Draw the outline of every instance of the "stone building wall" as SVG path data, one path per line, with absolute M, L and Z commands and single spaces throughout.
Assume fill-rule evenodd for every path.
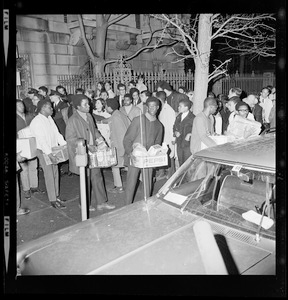
M 85 49 L 80 46 L 75 46 L 69 45 L 70 33 L 67 27 L 67 24 L 58 21 L 56 15 L 56 20 L 46 20 L 29 16 L 17 16 L 17 34 L 16 38 L 19 55 L 28 54 L 30 58 L 31 72 L 32 86 L 37 88 L 43 85 L 53 89 L 57 86 L 57 75 L 77 74 L 81 65 L 88 59 Z
M 38 89 L 42 84 L 53 90 L 58 84 L 57 79 L 57 75 L 72 75 L 79 74 L 83 65 L 87 62 L 88 58 L 86 51 L 82 43 L 73 43 L 71 37 L 71 31 L 67 24 L 74 16 L 69 14 L 65 21 L 64 15 L 20 15 L 16 17 L 16 25 L 17 31 L 16 40 L 20 57 L 23 55 L 29 55 L 31 78 L 31 86 Z M 132 32 L 142 32 L 136 29 L 135 19 L 132 15 L 118 23 L 127 27 L 127 33 L 117 25 L 113 25 L 108 29 L 106 48 L 106 58 L 111 59 L 118 58 L 121 53 L 128 56 L 132 54 L 145 44 L 141 34 L 133 36 Z M 129 61 L 130 64 L 135 71 L 149 71 L 174 70 L 183 70 L 183 64 L 171 64 L 170 62 L 173 58 L 169 56 L 165 56 L 168 50 L 164 48 L 151 52 L 143 52 L 137 57 Z M 119 41 L 131 41 L 134 37 L 133 41 L 126 50 L 119 49 Z M 107 66 L 107 71 L 113 70 L 113 64 Z M 94 41 L 92 33 L 92 40 L 88 40 L 92 46 Z M 130 24 L 131 27 L 126 26 Z

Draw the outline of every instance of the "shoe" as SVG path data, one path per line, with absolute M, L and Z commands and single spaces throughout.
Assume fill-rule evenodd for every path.
M 30 200 L 31 198 L 31 194 L 30 190 L 26 191 L 22 191 L 24 192 L 24 196 L 26 200 Z
M 89 211 L 96 211 L 96 208 L 92 206 L 90 206 L 89 209 Z
M 98 205 L 97 206 L 98 211 L 99 210 L 103 210 L 104 208 L 109 209 L 113 209 L 116 207 L 113 205 L 109 204 L 106 202 Z
M 114 186 L 113 188 L 107 189 L 108 192 L 115 193 L 123 193 L 124 191 L 123 187 L 118 187 Z
M 26 208 L 19 208 L 17 212 L 17 216 L 22 215 L 24 215 L 30 213 L 30 210 Z
M 51 206 L 57 209 L 66 209 L 66 206 L 61 203 L 62 202 L 56 201 L 51 201 Z
M 63 203 L 67 201 L 66 199 L 61 199 L 58 197 L 57 196 L 56 201 L 57 201 L 63 204 Z
M 31 189 L 31 193 L 38 193 L 43 194 L 46 192 L 44 191 L 39 188 L 31 188 L 30 191 Z

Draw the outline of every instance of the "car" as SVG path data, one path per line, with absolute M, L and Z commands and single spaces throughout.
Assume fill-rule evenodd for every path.
M 275 160 L 275 132 L 264 135 L 215 146 L 200 151 L 190 156 L 165 183 L 155 195 L 94 218 L 92 218 L 18 246 L 17 251 L 18 275 L 152 275 L 189 275 L 221 274 L 230 275 L 276 275 L 276 199 Z

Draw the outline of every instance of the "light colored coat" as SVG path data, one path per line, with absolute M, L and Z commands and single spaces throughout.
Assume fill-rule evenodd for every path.
M 171 150 L 170 154 L 169 155 L 171 158 L 175 156 L 175 145 L 172 143 L 175 142 L 176 137 L 173 134 L 173 126 L 175 122 L 176 118 L 176 116 L 175 112 L 171 106 L 166 102 L 163 105 L 158 117 L 159 121 L 163 124 L 164 128 L 164 135 L 163 142 L 167 144 Z
M 135 106 L 135 105 L 132 104 L 132 107 L 128 114 L 127 113 L 125 107 L 126 106 L 122 106 L 119 110 L 126 116 L 127 116 L 130 122 L 131 123 L 134 118 L 140 116 L 138 115 L 142 114 L 142 112 L 140 108 Z
M 124 165 L 124 156 L 125 150 L 123 144 L 123 140 L 127 130 L 130 124 L 128 117 L 124 115 L 121 111 L 117 110 L 115 110 L 110 117 L 108 122 L 110 130 L 110 137 L 111 147 L 115 147 L 117 152 L 117 165 L 114 167 L 123 167 Z
M 199 112 L 194 119 L 192 129 L 192 133 L 190 141 L 190 150 L 192 154 L 193 154 L 201 150 L 201 142 L 203 142 L 207 147 L 211 147 L 217 145 L 209 136 L 214 134 L 214 119 L 212 115 L 210 115 L 208 119 L 205 114 L 203 112 Z

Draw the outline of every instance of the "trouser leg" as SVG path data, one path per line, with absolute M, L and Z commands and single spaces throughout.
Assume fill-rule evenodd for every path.
M 45 183 L 46 188 L 49 201 L 56 201 L 57 195 L 58 197 L 59 187 L 59 179 L 58 166 L 56 165 L 46 165 L 46 163 L 43 156 L 43 152 L 41 150 L 37 150 L 37 157 L 38 155 L 40 165 L 43 170 Z
M 122 181 L 120 172 L 120 168 L 118 167 L 112 167 L 113 181 L 114 179 L 114 186 L 118 187 L 122 187 Z
M 152 188 L 152 178 L 153 168 L 144 168 L 146 169 L 142 169 L 143 178 L 144 178 L 143 182 L 144 188 L 144 196 L 146 195 L 147 198 L 151 196 Z
M 52 165 L 52 167 L 54 179 L 55 193 L 57 198 L 60 194 L 59 185 L 59 168 L 57 164 L 56 165 Z
M 20 167 L 21 165 L 22 171 L 20 173 L 20 177 L 23 191 L 29 191 L 30 189 L 29 172 L 28 161 L 23 161 L 25 162 L 20 162 Z
M 126 205 L 131 204 L 133 201 L 134 197 L 135 189 L 139 175 L 140 169 L 129 165 L 128 168 L 126 183 Z
M 179 164 L 180 167 L 183 163 L 184 161 L 184 153 L 183 148 L 182 148 L 177 145 L 177 153 Z
M 108 200 L 104 184 L 104 181 L 102 173 L 100 168 L 93 168 L 88 170 L 89 173 L 90 171 L 90 181 L 92 186 L 93 194 L 95 201 L 96 205 L 98 205 L 108 201 Z M 90 201 L 90 205 L 92 202 L 92 198 Z
M 37 188 L 38 186 L 38 172 L 37 168 L 38 166 L 38 162 L 37 157 L 33 159 L 28 161 L 28 168 L 29 176 L 30 188 Z
M 183 149 L 183 163 L 190 157 L 192 153 L 191 152 L 190 147 L 186 147 L 184 148 Z
M 173 157 L 169 159 L 170 161 L 170 165 L 167 171 L 167 177 L 169 178 L 174 174 L 176 170 L 175 165 L 175 158 Z

